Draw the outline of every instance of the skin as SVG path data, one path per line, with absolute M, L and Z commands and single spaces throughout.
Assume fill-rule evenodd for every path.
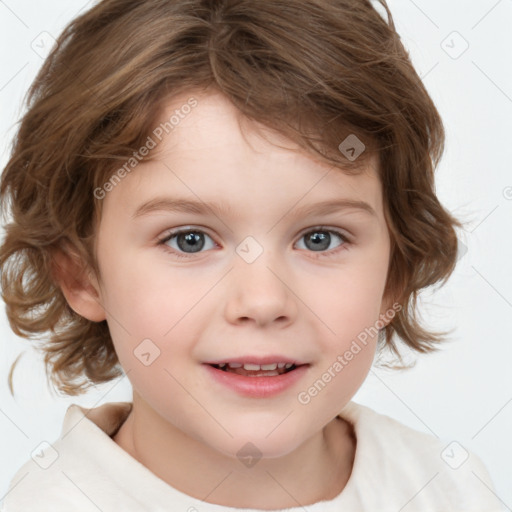
M 374 359 L 377 338 L 369 338 L 365 347 L 306 405 L 296 397 L 319 379 L 365 328 L 372 326 L 391 306 L 384 293 L 390 254 L 390 237 L 384 216 L 382 192 L 374 159 L 369 159 L 365 171 L 353 176 L 319 161 L 273 131 L 247 121 L 242 132 L 235 108 L 219 93 L 193 94 L 199 103 L 154 150 L 155 161 L 140 164 L 106 195 L 96 241 L 100 276 L 84 278 L 73 285 L 63 277 L 61 286 L 73 310 L 92 321 L 107 320 L 117 355 L 133 387 L 133 409 L 113 440 L 168 484 L 191 496 L 224 506 L 270 509 L 304 506 L 339 495 L 350 478 L 356 446 L 350 425 L 336 415 L 352 398 L 366 378 Z M 269 398 L 244 397 L 212 379 L 203 362 L 247 355 L 281 354 L 309 363 L 306 373 L 292 388 Z M 162 195 L 225 203 L 232 211 L 207 215 L 159 210 L 133 218 L 137 206 Z M 297 208 L 339 198 L 366 201 L 374 212 L 351 208 L 318 215 L 295 215 Z M 185 227 L 204 232 L 201 252 L 185 252 L 188 245 L 175 239 L 159 243 L 172 229 Z M 247 236 L 253 237 L 264 251 L 254 262 L 248 263 L 234 251 Z M 159 348 L 161 354 L 147 367 L 133 353 L 144 338 Z M 235 454 L 250 440 L 263 456 L 253 467 L 244 466 Z M 310 233 L 331 233 L 327 249 L 315 250 Z M 192 94 L 172 99 L 162 116 L 163 121 Z M 346 242 L 332 231 L 346 235 Z

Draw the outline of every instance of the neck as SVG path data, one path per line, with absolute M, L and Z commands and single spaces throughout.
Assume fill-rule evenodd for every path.
M 355 452 L 355 439 L 351 425 L 341 418 L 337 417 L 295 450 L 285 456 L 277 458 L 262 458 L 254 465 L 247 467 L 236 458 L 226 456 L 192 437 L 162 418 L 134 393 L 133 407 L 131 413 L 113 438 L 117 444 L 161 479 L 180 492 L 213 504 L 237 508 L 258 508 L 264 510 L 299 507 L 334 498 L 342 491 L 349 479 L 352 469 Z

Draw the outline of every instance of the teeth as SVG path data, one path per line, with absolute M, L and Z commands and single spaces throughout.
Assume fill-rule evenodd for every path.
M 261 366 L 256 364 L 245 363 L 243 366 L 245 370 L 252 371 L 254 371 L 261 370 Z
M 282 369 L 284 368 L 287 369 L 291 368 L 294 365 L 291 363 L 283 363 L 285 362 L 267 364 L 261 365 L 250 363 L 244 363 L 244 364 L 232 362 L 226 363 L 221 363 L 217 365 L 221 368 L 228 366 L 232 369 L 243 368 L 248 371 L 261 371 L 259 370 L 268 371 L 273 371 L 277 369 L 277 368 Z

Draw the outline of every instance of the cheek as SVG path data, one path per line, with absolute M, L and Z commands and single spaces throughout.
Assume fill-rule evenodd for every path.
M 196 307 L 212 285 L 205 280 L 200 279 L 178 269 L 173 271 L 167 267 L 159 267 L 154 264 L 146 264 L 142 261 L 135 258 L 132 266 L 129 261 L 112 269 L 105 279 L 105 287 L 108 291 L 104 301 L 104 305 L 114 324 L 121 324 L 133 337 L 148 337 L 155 336 L 160 338 L 173 329 L 183 319 L 188 319 L 193 316 L 199 308 Z
M 342 268 L 329 280 L 324 280 L 324 295 L 316 291 L 312 310 L 320 312 L 319 316 L 326 327 L 322 329 L 325 335 L 319 337 L 319 344 L 323 353 L 321 363 L 308 384 L 309 388 L 304 390 L 306 399 L 302 403 L 311 401 L 318 410 L 325 408 L 327 416 L 336 414 L 340 405 L 349 401 L 364 382 L 373 363 L 377 345 L 380 323 L 378 323 L 386 277 L 387 260 L 361 261 L 357 264 Z
M 200 339 L 205 315 L 205 308 L 209 305 L 207 294 L 215 283 L 214 279 L 199 279 L 182 271 L 173 272 L 138 262 L 131 265 L 127 262 L 122 265 L 112 267 L 105 280 L 105 285 L 108 292 L 104 304 L 107 311 L 107 319 L 114 346 L 120 362 L 126 373 L 130 372 L 130 380 L 138 381 L 141 386 L 149 385 L 148 394 L 158 393 L 164 387 L 175 384 L 167 372 L 173 373 L 178 368 L 183 368 L 193 355 L 195 343 Z M 147 375 L 152 376 L 146 382 Z M 155 389 L 150 389 L 154 383 Z
M 352 265 L 335 272 L 331 272 L 328 279 L 312 281 L 307 288 L 313 291 L 308 294 L 306 302 L 326 326 L 325 332 L 337 340 L 338 346 L 358 336 L 360 332 L 375 325 L 379 318 L 386 277 L 386 267 L 381 264 L 377 266 L 363 263 L 356 266 Z

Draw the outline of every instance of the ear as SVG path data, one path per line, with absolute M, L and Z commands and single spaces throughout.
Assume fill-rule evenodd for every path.
M 60 250 L 53 252 L 52 275 L 65 297 L 68 304 L 76 313 L 85 318 L 94 322 L 99 322 L 106 319 L 105 311 L 101 303 L 101 297 L 99 285 L 93 271 L 83 262 L 75 252 Z

